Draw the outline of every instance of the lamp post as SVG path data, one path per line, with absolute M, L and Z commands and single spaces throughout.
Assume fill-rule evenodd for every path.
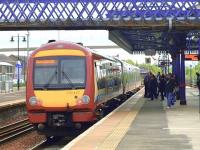
M 17 88 L 19 92 L 20 86 L 20 80 L 19 69 L 21 62 L 20 64 L 19 53 L 19 42 L 20 38 L 23 38 L 23 40 L 21 41 L 26 42 L 26 37 L 24 36 L 20 36 L 18 33 L 17 36 L 11 36 L 11 40 L 9 41 L 14 42 L 14 38 L 17 38 L 17 66 L 16 64 L 17 68 Z

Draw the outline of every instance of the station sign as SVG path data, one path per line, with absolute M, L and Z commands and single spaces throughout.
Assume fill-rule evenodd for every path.
M 200 57 L 200 55 L 196 54 L 185 54 L 185 60 L 193 61 L 197 61 L 200 60 L 199 57 L 200 59 L 199 55 Z
M 172 64 L 170 61 L 166 60 L 161 60 L 158 62 L 158 66 L 161 67 L 165 67 Z

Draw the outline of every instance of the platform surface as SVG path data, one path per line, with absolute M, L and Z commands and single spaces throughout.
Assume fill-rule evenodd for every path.
M 187 105 L 183 106 L 180 105 L 178 100 L 173 108 L 169 109 L 166 108 L 166 101 L 160 101 L 159 97 L 157 100 L 151 101 L 149 99 L 143 98 L 143 90 L 139 91 L 136 95 L 132 96 L 126 103 L 104 119 L 103 119 L 64 147 L 63 149 L 78 150 L 99 150 L 115 150 L 113 149 L 122 150 L 200 150 L 200 125 L 199 102 L 199 98 L 197 89 L 191 88 L 187 88 Z
M 23 87 L 21 87 L 19 91 L 15 90 L 13 92 L 7 93 L 0 93 L 0 107 L 4 107 L 10 105 L 14 105 L 20 103 L 24 103 L 25 101 L 25 88 Z

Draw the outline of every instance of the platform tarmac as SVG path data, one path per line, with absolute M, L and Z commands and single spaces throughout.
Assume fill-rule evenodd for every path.
M 11 105 L 13 105 L 21 103 L 25 103 L 25 89 L 26 91 L 25 87 L 21 87 L 19 91 L 15 88 L 12 92 L 6 93 L 2 92 L 1 94 L 0 92 L 0 108 L 3 107 Z
M 180 105 L 180 101 L 177 101 L 175 106 L 173 108 L 167 109 L 166 104 L 166 100 L 162 102 L 159 98 L 153 101 L 143 97 L 143 90 L 142 90 L 134 96 L 133 96 L 124 104 L 113 113 L 106 117 L 75 139 L 68 144 L 62 149 L 79 150 L 115 150 L 113 149 L 122 150 L 200 150 L 200 125 L 199 102 L 199 98 L 197 89 L 193 88 L 186 88 L 187 94 L 187 106 Z

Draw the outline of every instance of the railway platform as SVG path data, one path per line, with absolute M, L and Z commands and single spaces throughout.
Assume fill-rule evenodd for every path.
M 25 88 L 23 87 L 21 87 L 19 91 L 15 90 L 13 92 L 9 93 L 0 93 L 0 108 L 3 107 L 10 105 L 14 105 L 20 103 L 24 103 L 25 101 Z
M 113 112 L 87 130 L 68 144 L 62 149 L 69 150 L 89 150 L 115 150 L 113 149 L 122 150 L 180 150 L 200 150 L 200 126 L 199 101 L 198 90 L 194 88 L 186 88 L 187 94 L 187 105 L 181 106 L 178 100 L 173 108 L 167 109 L 166 100 L 162 102 L 159 98 L 153 101 L 148 100 L 150 99 L 143 98 L 143 89 L 141 90 Z

